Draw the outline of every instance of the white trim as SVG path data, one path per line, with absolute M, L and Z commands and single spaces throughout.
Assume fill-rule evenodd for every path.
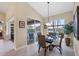
M 73 37 L 73 48 L 75 56 L 79 56 L 78 45 L 79 43 L 75 37 Z
M 24 46 L 17 48 L 16 47 L 14 48 L 16 52 L 17 51 L 21 49 L 26 47 L 28 45 L 24 45 Z
M 73 48 L 75 56 L 77 55 L 75 48 L 74 46 Z
M 15 20 L 11 18 L 14 18 L 14 16 L 10 16 L 7 20 L 6 22 L 9 22 Z

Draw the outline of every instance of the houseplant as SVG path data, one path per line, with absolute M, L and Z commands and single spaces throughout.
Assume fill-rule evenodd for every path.
M 73 33 L 73 28 L 72 24 L 68 23 L 70 24 L 66 24 L 64 27 L 64 32 L 66 35 L 65 41 L 67 46 L 70 46 L 71 38 L 70 38 L 72 31 Z

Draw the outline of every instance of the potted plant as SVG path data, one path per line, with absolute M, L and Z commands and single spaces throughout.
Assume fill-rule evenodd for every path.
M 72 31 L 73 33 L 73 26 L 70 24 L 66 24 L 64 27 L 64 32 L 66 35 L 65 41 L 67 46 L 70 46 L 71 40 L 70 36 L 71 36 Z

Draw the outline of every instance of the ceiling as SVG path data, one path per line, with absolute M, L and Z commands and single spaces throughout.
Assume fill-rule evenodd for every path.
M 74 2 L 50 2 L 49 7 L 49 16 L 57 15 L 58 14 L 66 12 L 73 10 L 73 8 Z M 33 8 L 41 15 L 44 17 L 47 17 L 48 15 L 48 7 L 47 2 L 29 2 L 29 5 L 33 6 L 31 7 Z M 6 13 L 9 8 L 12 6 L 9 6 L 13 3 L 9 2 L 5 3 L 7 2 L 0 2 L 0 12 Z
M 50 2 L 49 5 L 49 16 L 57 15 L 58 14 L 66 12 L 71 11 L 73 10 L 74 2 Z M 48 6 L 47 2 L 29 2 L 29 3 L 32 7 L 33 8 L 41 15 L 44 17 L 47 17 L 48 15 Z
M 5 3 L 7 2 L 0 2 L 0 12 L 5 13 L 6 13 L 8 9 L 9 9 L 11 4 L 13 3 L 9 2 Z

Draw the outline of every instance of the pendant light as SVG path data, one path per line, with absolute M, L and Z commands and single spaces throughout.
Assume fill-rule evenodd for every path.
M 48 6 L 48 23 L 49 21 L 49 2 L 47 2 Z
M 48 8 L 48 17 L 47 18 L 49 23 L 49 3 L 51 2 L 47 2 Z M 45 23 L 44 28 L 45 29 L 47 29 L 47 25 Z

